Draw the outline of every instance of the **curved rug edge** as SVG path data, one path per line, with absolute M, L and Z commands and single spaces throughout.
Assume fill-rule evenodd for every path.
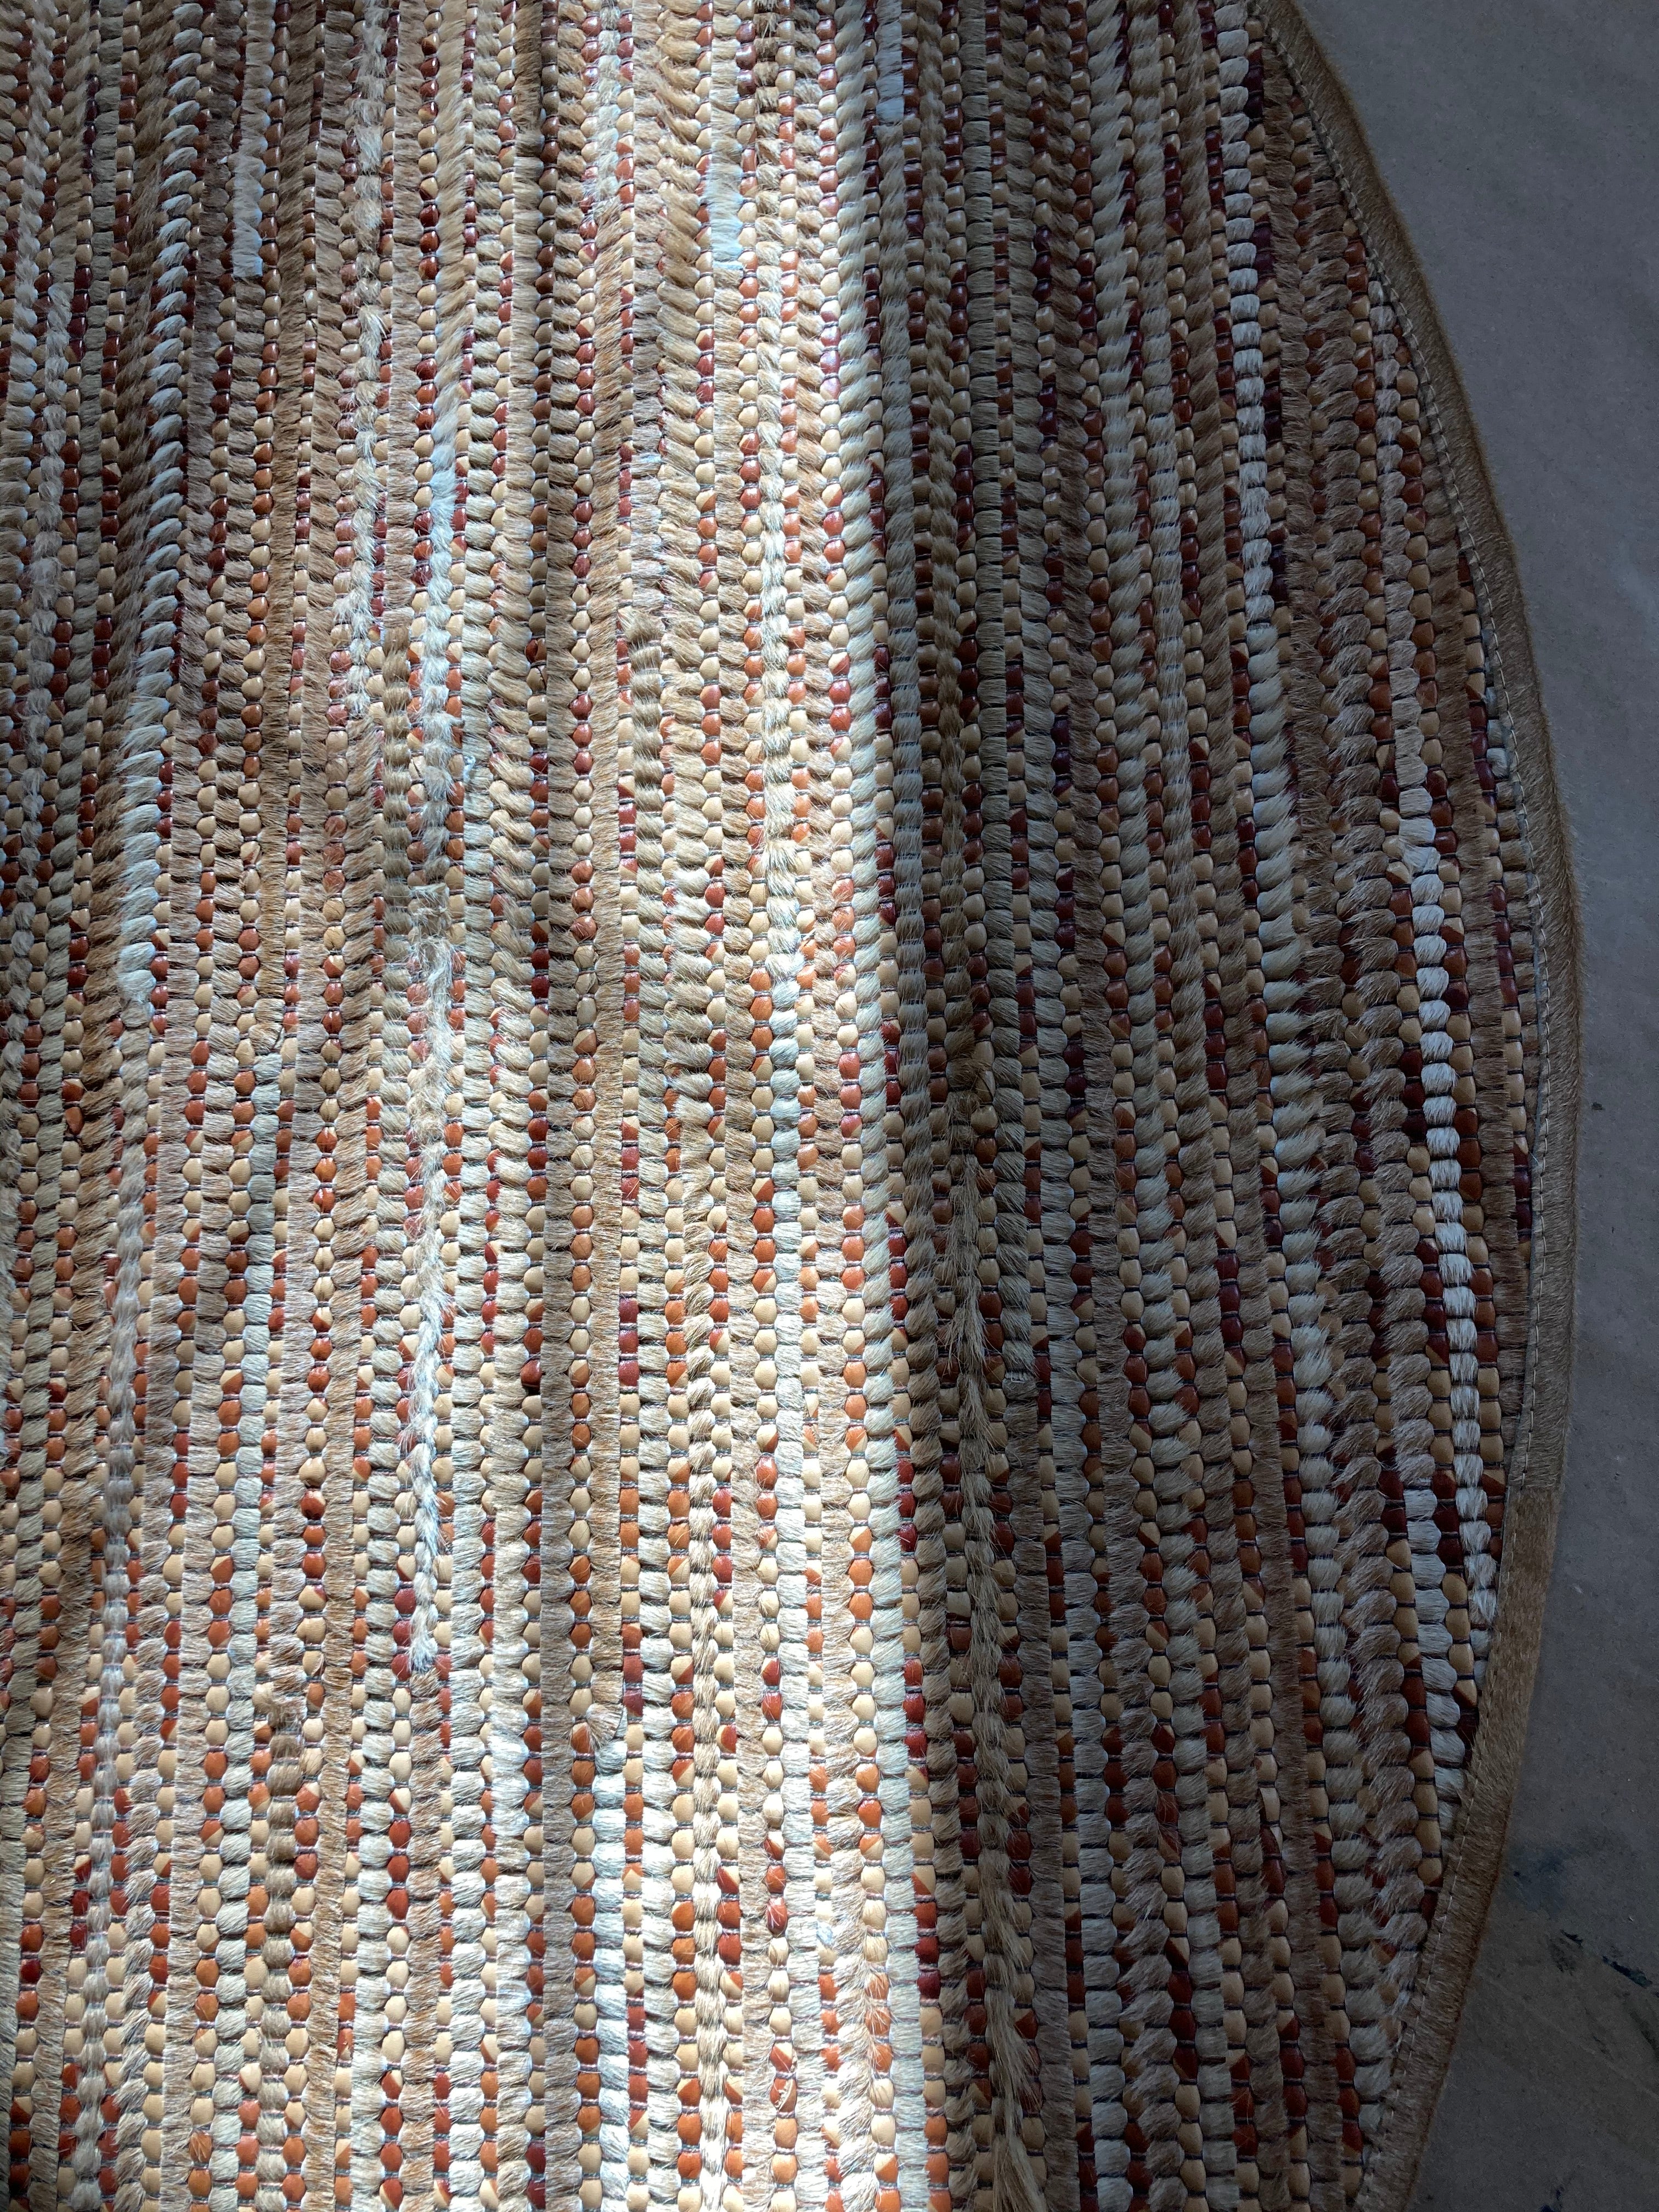
M 1455 2045 L 1468 1984 L 1503 1860 L 1537 1671 L 1566 1455 L 1575 1330 L 1577 1141 L 1581 1077 L 1579 928 L 1569 838 L 1516 562 L 1463 384 L 1421 266 L 1349 95 L 1294 0 L 1261 0 L 1261 18 L 1302 95 L 1382 271 L 1425 376 L 1437 443 L 1498 643 L 1499 683 L 1516 734 L 1539 963 L 1540 1066 L 1534 1167 L 1536 1209 L 1529 1283 L 1525 1384 L 1514 1455 L 1500 1600 L 1461 1830 L 1389 2092 L 1391 2126 L 1357 2199 L 1356 2212 L 1404 2212 L 1412 2195 Z

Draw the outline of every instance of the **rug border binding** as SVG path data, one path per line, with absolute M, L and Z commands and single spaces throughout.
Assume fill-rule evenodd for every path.
M 1402 2212 L 1411 2198 L 1451 2058 L 1468 1983 L 1504 1856 L 1539 1659 L 1568 1438 L 1575 1322 L 1577 1143 L 1581 1081 L 1581 948 L 1570 842 L 1512 542 L 1504 521 L 1462 381 L 1420 264 L 1347 92 L 1293 0 L 1259 0 L 1258 15 L 1304 99 L 1369 246 L 1374 252 L 1424 378 L 1437 445 L 1496 647 L 1498 687 L 1516 741 L 1514 765 L 1528 852 L 1538 975 L 1539 1073 L 1533 1151 L 1534 1217 L 1523 1400 L 1511 1463 L 1500 1601 L 1458 1841 L 1419 1972 L 1419 1998 L 1397 2054 L 1389 2099 L 1390 2127 L 1355 2201 L 1354 2212 Z

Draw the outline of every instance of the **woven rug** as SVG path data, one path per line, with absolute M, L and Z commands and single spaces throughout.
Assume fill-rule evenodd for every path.
M 16 2206 L 1152 2212 L 1405 2205 L 1503 1839 L 1547 1571 L 1567 1372 L 1572 1066 L 1571 897 L 1511 564 L 1434 317 L 1344 106 L 1292 15 L 1220 0 L 0 0 L 0 708 L 5 722 L 1 1060 L 0 2067 Z

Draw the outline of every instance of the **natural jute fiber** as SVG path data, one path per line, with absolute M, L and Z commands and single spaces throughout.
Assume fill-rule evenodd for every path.
M 0 2059 L 15 2205 L 823 2212 L 1188 2212 L 1405 2206 L 1502 1844 L 1547 1578 L 1571 1346 L 1571 898 L 1513 569 L 1435 319 L 1343 103 L 1289 9 L 1207 0 L 0 0 L 0 710 L 6 732 L 1 953 Z

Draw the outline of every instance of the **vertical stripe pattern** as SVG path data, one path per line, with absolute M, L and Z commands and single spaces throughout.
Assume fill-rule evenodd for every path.
M 1421 339 L 1268 19 L 1231 0 L 0 0 L 0 2086 L 14 2204 L 525 2212 L 1337 2212 L 1389 2154 L 1397 2063 L 1445 1975 L 1433 1936 L 1476 1820 L 1484 1694 L 1502 1642 L 1548 1092 L 1548 910 L 1528 842 L 1528 731 L 1504 681 L 1491 554 L 1471 532 Z

